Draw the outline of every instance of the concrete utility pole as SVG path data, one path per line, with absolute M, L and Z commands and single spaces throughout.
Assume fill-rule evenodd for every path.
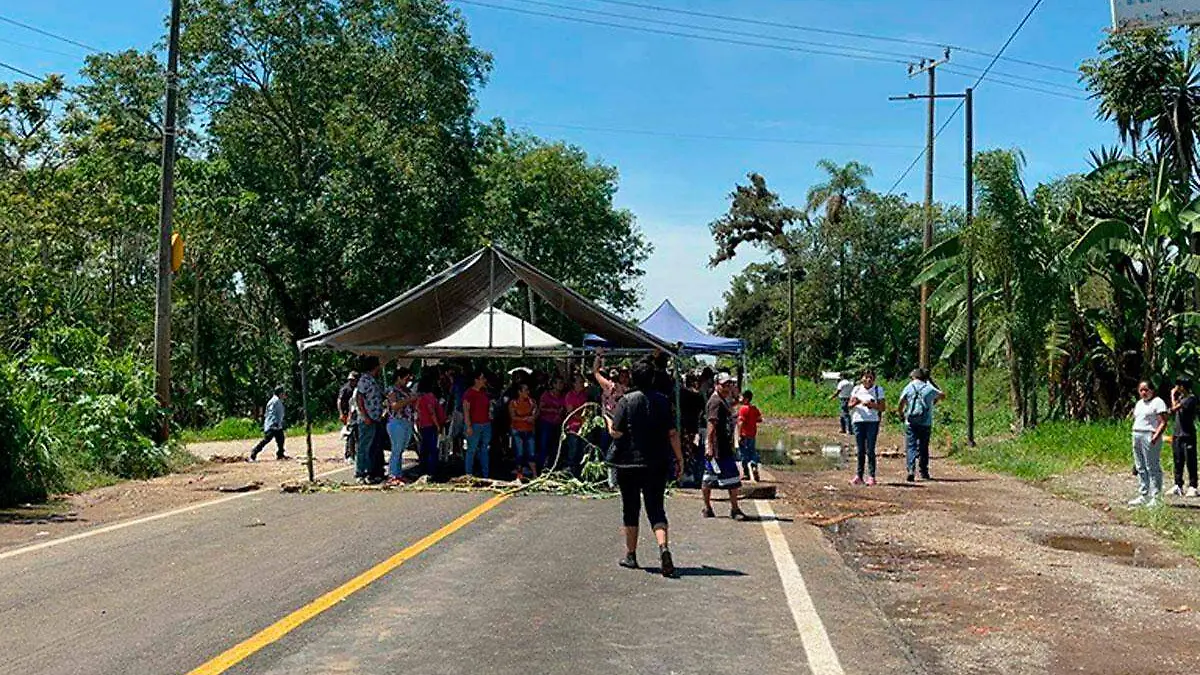
M 170 361 L 171 341 L 171 291 L 172 269 L 171 265 L 174 198 L 174 169 L 176 150 L 176 124 L 178 100 L 178 60 L 181 0 L 172 0 L 168 50 L 166 106 L 163 134 L 163 152 L 162 156 L 156 301 L 154 354 L 156 393 L 159 405 L 168 412 L 160 431 L 160 440 L 164 441 L 169 437 L 171 396 L 171 365 Z
M 909 64 L 908 69 L 910 77 L 915 76 L 923 72 L 928 75 L 928 92 L 926 97 L 928 105 L 926 150 L 925 206 L 925 220 L 923 238 L 923 247 L 926 252 L 933 246 L 934 151 L 936 115 L 936 68 L 950 61 L 950 50 L 946 49 L 942 59 L 924 60 L 915 64 Z M 928 369 L 930 364 L 929 315 L 928 309 L 929 285 L 927 281 L 920 286 L 919 367 Z M 902 98 L 908 100 L 915 97 L 911 96 Z

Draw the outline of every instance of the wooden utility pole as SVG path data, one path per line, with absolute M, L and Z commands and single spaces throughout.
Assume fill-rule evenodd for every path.
M 171 397 L 171 315 L 172 246 L 171 242 L 174 202 L 174 169 L 176 150 L 176 126 L 178 99 L 178 60 L 181 0 L 172 0 L 170 20 L 166 82 L 167 86 L 161 171 L 158 258 L 155 322 L 154 356 L 156 393 L 160 407 L 167 411 L 160 432 L 160 440 L 165 441 L 169 437 Z
M 908 67 L 910 78 L 924 72 L 928 76 L 928 92 L 926 96 L 928 106 L 925 155 L 926 161 L 923 248 L 926 253 L 933 245 L 934 158 L 936 111 L 936 69 L 950 60 L 950 52 L 948 48 L 941 59 L 923 60 Z M 927 281 L 920 286 L 919 359 L 919 366 L 927 370 L 930 366 L 930 346 L 928 301 L 930 289 Z M 911 95 L 902 100 L 919 98 Z
M 794 286 L 794 273 L 792 259 L 790 254 L 785 254 L 785 263 L 787 267 L 788 291 L 788 361 L 789 383 L 789 400 L 794 400 L 796 393 L 795 346 L 795 309 Z
M 975 414 L 974 396 L 975 374 L 975 327 L 974 304 L 974 255 L 973 244 L 969 244 L 966 253 L 966 322 L 966 406 L 967 442 L 970 447 L 975 447 Z M 971 230 L 974 216 L 974 190 L 973 169 L 974 139 L 973 88 L 968 88 L 965 93 L 966 159 L 965 229 L 969 236 Z

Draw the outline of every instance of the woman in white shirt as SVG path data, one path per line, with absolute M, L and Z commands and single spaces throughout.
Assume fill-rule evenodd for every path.
M 862 375 L 860 384 L 854 388 L 849 401 L 850 415 L 857 448 L 857 464 L 856 475 L 850 485 L 876 485 L 876 444 L 880 423 L 880 414 L 886 410 L 886 403 L 884 399 L 884 389 L 876 383 L 875 373 L 871 370 L 866 370 Z M 867 471 L 864 482 L 864 467 Z
M 1163 477 L 1161 465 L 1161 452 L 1163 436 L 1168 416 L 1168 408 L 1161 398 L 1156 396 L 1149 382 L 1141 382 L 1138 387 L 1139 399 L 1133 411 L 1132 442 L 1133 457 L 1139 480 L 1139 495 L 1128 502 L 1130 506 L 1155 506 L 1163 486 Z

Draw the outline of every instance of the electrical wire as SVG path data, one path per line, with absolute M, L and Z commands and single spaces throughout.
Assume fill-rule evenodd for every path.
M 11 40 L 4 38 L 0 38 L 0 43 L 8 44 L 22 49 L 26 49 L 44 52 L 71 58 L 78 58 L 79 55 L 36 45 L 33 45 Z
M 805 40 L 764 34 L 760 32 L 739 31 L 696 24 L 651 19 L 613 12 L 608 12 L 584 8 L 575 7 L 537 0 L 510 0 L 518 3 L 597 16 L 647 23 L 654 25 L 721 33 L 723 35 L 732 35 L 795 44 L 844 50 L 849 49 L 862 53 L 913 60 L 923 58 L 919 55 L 859 47 L 851 45 Z
M 687 38 L 719 43 L 765 48 L 780 51 L 830 56 L 876 62 L 907 64 L 904 60 L 874 56 L 868 54 L 849 52 L 837 52 L 782 45 L 723 38 L 714 36 L 623 24 L 526 9 L 494 4 L 477 0 L 452 0 L 457 3 L 574 22 L 622 29 L 653 34 Z
M 770 27 L 848 37 L 943 49 L 947 48 L 957 51 L 985 57 L 995 57 L 1002 56 L 1003 52 L 995 54 L 947 43 L 877 35 L 812 26 L 756 19 L 659 6 L 631 0 L 591 0 L 594 2 L 628 7 L 651 11 L 698 17 L 766 27 Z M 1007 61 L 1024 65 L 1076 75 L 1076 71 L 1062 67 L 1009 57 L 1002 57 Z
M 1042 4 L 1043 0 L 1035 0 L 1019 24 L 1009 36 L 999 52 L 994 55 L 991 62 L 981 75 L 977 79 L 972 89 L 977 88 L 989 74 L 995 64 L 1001 57 L 1035 12 Z M 918 163 L 925 155 L 927 148 L 922 150 L 891 187 L 887 194 L 893 194 L 896 189 Z M 966 105 L 963 99 L 934 135 L 934 142 Z
M 92 52 L 97 52 L 102 51 L 97 48 L 72 39 L 5 16 L 0 14 L 0 22 L 8 23 L 28 30 Z
M 1020 81 L 1015 81 L 1008 79 L 998 73 L 991 73 L 986 81 L 992 83 L 1016 89 L 1074 100 L 1085 101 L 1090 99 L 1077 90 L 1072 90 L 1077 93 L 1053 90 L 1027 84 Z M 945 66 L 940 66 L 938 70 L 973 79 L 977 75 Z
M 0 60 L 0 68 L 4 68 L 35 80 L 42 81 L 47 79 L 20 68 L 4 62 Z
M 668 131 L 605 127 L 552 123 L 509 121 L 510 126 L 544 127 L 606 133 L 622 134 L 691 140 L 708 140 L 816 146 L 911 150 L 919 146 L 908 144 L 885 144 L 833 141 L 776 138 L 704 134 L 672 132 Z

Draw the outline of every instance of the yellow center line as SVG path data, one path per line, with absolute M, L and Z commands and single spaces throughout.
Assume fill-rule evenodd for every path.
M 187 675 L 217 675 L 226 671 L 265 647 L 277 641 L 292 631 L 415 557 L 478 518 L 510 497 L 512 493 L 503 493 L 495 496 L 475 507 L 439 529 L 317 599 L 291 613 L 270 626 L 193 670 Z

